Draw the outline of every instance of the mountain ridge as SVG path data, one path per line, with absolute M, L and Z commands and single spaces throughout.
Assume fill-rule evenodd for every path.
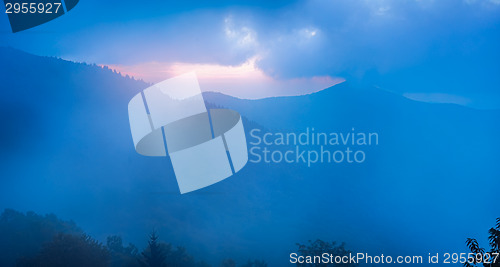
M 244 122 L 246 132 L 256 128 L 264 132 L 303 132 L 307 127 L 326 133 L 347 131 L 378 132 L 381 144 L 366 149 L 366 161 L 362 164 L 318 163 L 310 167 L 302 163 L 248 163 L 240 172 L 217 184 L 189 194 L 180 195 L 170 163 L 167 158 L 144 157 L 135 153 L 129 127 L 127 106 L 130 99 L 149 85 L 102 67 L 31 55 L 23 52 L 8 53 L 0 49 L 0 78 L 3 82 L 0 104 L 0 138 L 4 143 L 0 152 L 0 202 L 4 207 L 56 214 L 76 221 L 93 236 L 104 239 L 109 232 L 124 233 L 123 238 L 137 244 L 143 243 L 143 234 L 157 228 L 170 242 L 187 246 L 195 255 L 231 255 L 237 259 L 246 260 L 247 254 L 260 255 L 272 265 L 281 266 L 282 255 L 287 255 L 297 242 L 318 237 L 325 240 L 342 240 L 367 253 L 378 253 L 383 245 L 387 254 L 412 255 L 421 247 L 431 251 L 443 248 L 459 252 L 468 233 L 467 225 L 479 230 L 488 227 L 491 211 L 497 209 L 498 197 L 494 189 L 500 185 L 496 175 L 500 172 L 498 153 L 500 146 L 499 116 L 496 112 L 476 110 L 454 105 L 422 103 L 401 98 L 388 92 L 351 88 L 349 84 L 343 84 L 309 95 L 251 100 L 243 100 L 220 94 L 204 93 L 206 102 L 214 106 L 234 109 L 256 124 Z M 449 225 L 458 220 L 467 221 L 459 226 L 444 227 L 434 224 L 436 220 Z M 473 216 L 462 216 L 468 210 L 475 210 L 485 220 L 478 220 Z M 247 142 L 250 150 L 252 137 L 247 134 Z M 286 147 L 267 147 L 271 149 L 290 149 Z M 401 246 L 401 240 L 408 240 L 405 246 Z M 477 190 L 471 190 L 473 184 L 479 186 Z M 312 149 L 301 145 L 300 150 Z M 346 149 L 334 146 L 329 149 Z
M 407 98 L 402 95 L 373 86 L 369 86 L 363 89 L 354 88 L 348 80 L 343 82 L 319 91 L 306 94 L 293 96 L 277 96 L 254 99 L 247 99 L 212 91 L 206 91 L 202 93 L 211 97 L 209 98 L 214 98 L 222 96 L 226 96 L 234 99 L 251 102 L 264 100 L 264 101 L 280 99 L 286 99 L 304 96 L 311 96 L 320 95 L 324 93 L 339 90 L 353 89 L 358 93 L 366 92 L 371 93 L 375 92 L 376 93 L 384 94 L 388 96 L 396 96 L 403 99 L 419 103 L 424 103 L 434 105 L 450 105 L 463 107 L 469 109 L 491 111 L 496 112 L 500 112 L 500 109 L 479 109 L 454 103 L 434 103 Z M 145 82 L 141 79 L 137 79 L 132 76 L 124 75 L 111 69 L 106 66 L 102 67 L 93 63 L 71 61 L 59 57 L 45 56 L 41 56 L 33 54 L 14 48 L 6 46 L 2 46 L 0 49 L 0 53 L 3 60 L 10 58 L 5 55 L 18 56 L 37 58 L 65 64 L 74 64 L 86 66 L 90 68 L 102 69 L 106 71 L 110 71 L 119 75 L 122 77 L 134 80 L 141 84 L 141 86 L 145 88 L 152 84 Z

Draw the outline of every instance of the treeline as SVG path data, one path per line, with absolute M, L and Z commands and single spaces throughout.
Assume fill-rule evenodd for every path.
M 107 237 L 105 244 L 93 238 L 80 229 L 73 221 L 66 221 L 59 219 L 55 214 L 39 215 L 33 212 L 22 213 L 11 209 L 6 209 L 0 216 L 0 266 L 34 267 L 124 267 L 210 267 L 208 263 L 189 254 L 186 248 L 161 241 L 157 232 L 153 231 L 149 236 L 145 235 L 148 240 L 147 246 L 141 250 L 133 244 L 125 244 L 120 236 L 115 235 Z M 320 239 L 303 244 L 298 243 L 296 252 L 298 256 L 320 255 L 325 252 L 334 255 L 349 255 L 350 251 L 346 249 L 344 243 L 325 242 Z M 228 257 L 214 267 L 268 267 L 265 261 L 253 260 L 239 263 Z M 355 264 L 335 264 L 301 263 L 297 262 L 295 266 L 358 266 Z M 498 241 L 498 234 L 493 237 Z
M 490 249 L 484 248 L 479 245 L 478 241 L 474 238 L 467 238 L 466 244 L 472 254 L 467 256 L 467 261 L 463 263 L 463 266 L 468 267 L 484 266 L 485 267 L 500 267 L 500 217 L 496 219 L 496 224 L 494 227 L 490 228 L 488 232 L 489 234 L 488 238 Z
M 52 214 L 42 216 L 31 212 L 25 214 L 11 209 L 6 209 L 0 216 L 0 266 L 8 266 L 27 267 L 31 266 L 46 267 L 86 267 L 90 266 L 97 267 L 163 267 L 172 266 L 203 267 L 212 266 L 205 262 L 194 258 L 185 248 L 160 241 L 158 234 L 153 231 L 149 236 L 148 245 L 141 251 L 133 244 L 124 245 L 121 236 L 112 236 L 108 237 L 105 245 L 83 232 L 74 222 L 61 220 Z M 263 261 L 254 260 L 238 264 L 233 259 L 226 259 L 221 262 L 219 266 L 224 267 L 265 267 L 268 265 Z

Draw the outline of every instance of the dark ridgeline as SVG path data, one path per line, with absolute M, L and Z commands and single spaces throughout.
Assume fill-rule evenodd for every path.
M 43 244 L 50 242 L 56 235 L 82 235 L 83 231 L 72 221 L 63 221 L 53 214 L 49 214 L 44 216 L 38 215 L 33 212 L 21 213 L 11 209 L 6 209 L 0 216 L 0 266 L 13 266 L 18 259 L 25 257 L 31 257 L 37 254 Z
M 158 234 L 154 230 L 150 235 L 145 249 L 140 253 L 135 245 L 130 243 L 125 247 L 120 236 L 109 236 L 105 245 L 86 234 L 72 221 L 64 221 L 51 214 L 43 216 L 30 212 L 25 214 L 11 209 L 6 209 L 0 216 L 0 266 L 33 267 L 90 267 L 166 267 L 175 266 L 198 267 L 207 267 L 212 266 L 205 262 L 196 260 L 183 246 L 176 246 L 160 241 Z M 221 266 L 262 267 L 268 266 L 264 261 L 250 261 L 239 266 L 231 259 L 222 261 Z
M 76 235 L 72 234 L 57 233 L 50 242 L 43 244 L 39 252 L 34 257 L 23 257 L 18 260 L 16 266 L 21 267 L 30 267 L 34 266 L 43 267 L 71 266 L 76 267 L 85 267 L 89 266 L 100 267 L 104 267 L 109 266 L 110 257 L 108 249 L 99 242 L 95 240 L 91 237 L 85 234 Z
M 381 145 L 367 148 L 367 161 L 361 165 L 338 164 L 317 164 L 309 168 L 303 164 L 280 164 L 250 163 L 233 177 L 189 195 L 180 196 L 169 159 L 142 157 L 134 151 L 127 114 L 127 101 L 150 84 L 125 77 L 104 67 L 33 55 L 9 48 L 0 48 L 0 78 L 2 82 L 0 102 L 1 147 L 0 156 L 0 208 L 24 207 L 54 211 L 60 216 L 80 222 L 96 236 L 107 236 L 109 232 L 126 233 L 126 239 L 135 244 L 144 244 L 145 235 L 155 228 L 172 243 L 185 245 L 193 254 L 219 264 L 220 258 L 208 258 L 227 254 L 234 259 L 246 259 L 241 251 L 264 258 L 271 266 L 279 266 L 296 241 L 325 232 L 324 240 L 340 239 L 369 252 L 378 249 L 374 241 L 384 237 L 387 253 L 404 255 L 421 250 L 431 251 L 445 248 L 451 251 L 460 251 L 469 229 L 482 225 L 475 218 L 462 216 L 464 210 L 473 210 L 481 214 L 489 214 L 498 208 L 499 164 L 500 137 L 499 110 L 478 110 L 451 104 L 432 104 L 413 101 L 383 90 L 343 83 L 310 95 L 249 100 L 240 99 L 216 93 L 204 93 L 210 107 L 223 107 L 238 111 L 243 117 L 246 132 L 256 127 L 264 132 L 303 132 L 308 126 L 318 132 L 350 132 L 352 127 L 361 132 L 378 132 Z M 415 241 L 405 246 L 399 245 L 402 235 Z M 357 229 L 355 235 L 345 236 L 345 228 Z M 131 250 L 120 255 L 127 260 L 133 254 Z M 482 189 L 471 191 L 471 182 Z M 2 257 L 13 257 L 7 249 Z M 468 199 L 464 199 L 462 192 L 468 192 Z M 440 225 L 455 224 L 453 228 Z M 115 262 L 110 250 L 111 264 Z

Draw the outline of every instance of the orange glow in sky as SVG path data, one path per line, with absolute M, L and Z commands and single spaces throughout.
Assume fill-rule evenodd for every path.
M 266 75 L 263 71 L 256 67 L 257 58 L 255 57 L 238 66 L 229 66 L 214 64 L 182 63 L 149 62 L 133 65 L 106 65 L 110 68 L 120 72 L 151 83 L 156 83 L 163 80 L 192 71 L 195 71 L 198 77 L 202 91 L 212 91 L 219 92 L 241 98 L 255 99 L 260 98 L 278 96 L 286 96 L 307 94 L 319 91 L 344 81 L 344 79 L 327 76 L 320 76 L 309 78 L 299 78 L 284 80 L 276 79 L 270 76 Z

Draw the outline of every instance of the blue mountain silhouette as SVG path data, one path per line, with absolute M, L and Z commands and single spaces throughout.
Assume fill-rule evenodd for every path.
M 235 109 L 243 115 L 247 134 L 255 128 L 265 132 L 299 132 L 314 128 L 316 132 L 378 132 L 380 145 L 366 148 L 366 161 L 362 164 L 316 164 L 309 168 L 306 164 L 287 164 L 248 163 L 242 171 L 220 183 L 187 195 L 179 195 L 170 162 L 164 158 L 143 157 L 135 153 L 128 124 L 127 104 L 132 97 L 149 85 L 103 67 L 30 54 L 10 48 L 0 48 L 2 92 L 0 107 L 2 149 L 0 153 L 0 208 L 12 208 L 23 211 L 52 212 L 63 218 L 73 219 L 89 233 L 102 239 L 109 234 L 119 234 L 139 245 L 145 242 L 144 235 L 154 228 L 168 241 L 187 246 L 194 254 L 217 261 L 226 256 L 245 260 L 256 255 L 276 266 L 288 264 L 288 254 L 295 248 L 294 244 L 308 239 L 341 240 L 349 242 L 350 248 L 361 252 L 412 255 L 444 250 L 460 252 L 471 229 L 484 229 L 498 215 L 499 157 L 500 142 L 499 111 L 478 110 L 451 104 L 433 104 L 418 102 L 375 88 L 358 88 L 346 82 L 313 94 L 291 97 L 279 97 L 256 100 L 244 100 L 217 93 L 204 93 L 208 106 Z

